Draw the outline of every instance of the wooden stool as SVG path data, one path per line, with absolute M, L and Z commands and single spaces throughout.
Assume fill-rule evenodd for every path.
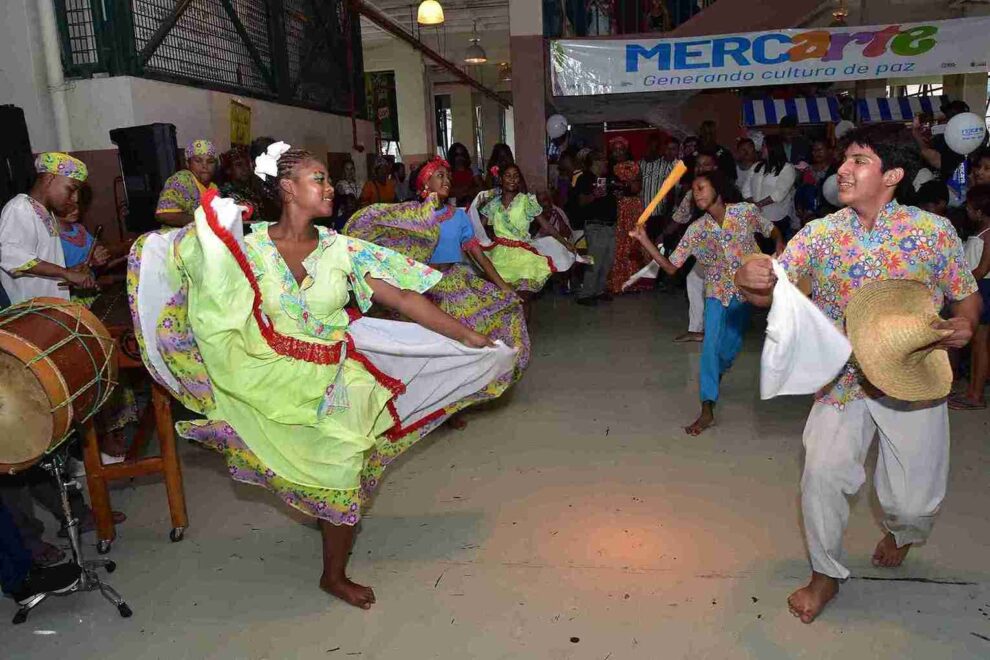
M 133 444 L 124 462 L 108 465 L 102 464 L 97 433 L 92 418 L 83 425 L 83 459 L 98 539 L 97 550 L 102 554 L 108 552 L 116 535 L 109 495 L 108 482 L 152 474 L 163 474 L 171 518 L 172 528 L 169 536 L 172 542 L 181 541 L 188 523 L 180 465 L 176 449 L 174 426 L 171 411 L 171 398 L 168 391 L 152 380 L 151 401 L 140 414 L 139 427 Z M 129 328 L 111 327 L 110 331 L 116 340 L 118 348 L 115 352 L 120 370 L 140 370 L 146 374 L 139 353 L 133 349 L 133 333 Z M 138 458 L 153 433 L 157 431 L 160 447 L 160 456 Z

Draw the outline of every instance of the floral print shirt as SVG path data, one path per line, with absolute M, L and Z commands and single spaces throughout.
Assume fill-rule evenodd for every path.
M 940 309 L 945 301 L 959 301 L 977 291 L 977 285 L 966 264 L 960 239 L 947 219 L 894 202 L 883 207 L 871 231 L 865 228 L 856 212 L 847 208 L 810 223 L 791 240 L 779 261 L 794 283 L 804 277 L 810 278 L 812 285 L 812 301 L 843 331 L 845 307 L 859 288 L 870 282 L 891 279 L 905 279 L 921 282 L 930 289 L 936 309 Z M 837 379 L 817 394 L 816 401 L 840 407 L 864 396 L 862 385 L 866 380 L 851 360 Z
M 721 227 L 708 213 L 690 225 L 670 258 L 671 263 L 679 269 L 692 254 L 705 267 L 705 297 L 718 299 L 722 305 L 728 306 L 733 298 L 743 299 L 734 282 L 735 272 L 741 267 L 743 257 L 760 251 L 754 237 L 755 232 L 768 237 L 773 229 L 772 223 L 765 219 L 755 205 L 747 203 L 728 204 Z

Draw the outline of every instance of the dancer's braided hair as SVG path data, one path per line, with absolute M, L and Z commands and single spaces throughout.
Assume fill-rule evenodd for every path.
M 277 163 L 277 175 L 273 177 L 269 176 L 263 183 L 263 190 L 266 197 L 280 208 L 282 203 L 282 190 L 280 182 L 285 179 L 291 178 L 294 169 L 302 163 L 317 158 L 310 152 L 303 149 L 290 149 L 280 156 Z

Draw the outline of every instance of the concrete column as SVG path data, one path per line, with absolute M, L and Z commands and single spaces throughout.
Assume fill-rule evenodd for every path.
M 987 101 L 987 74 L 978 73 L 976 74 L 961 74 L 945 76 L 943 80 L 943 93 L 953 100 L 963 100 L 968 104 L 972 112 L 981 115 L 985 112 Z
M 486 95 L 479 94 L 480 98 L 482 126 L 483 126 L 483 159 L 487 160 L 490 155 L 495 144 L 499 143 L 501 140 L 500 122 L 502 107 L 498 102 Z
M 547 187 L 547 171 L 545 120 L 547 115 L 546 100 L 546 66 L 544 58 L 542 3 L 531 0 L 510 0 L 510 50 L 513 75 L 512 85 L 515 149 L 515 157 L 531 189 Z
M 459 85 L 450 92 L 452 119 L 452 142 L 459 142 L 465 145 L 472 156 L 473 162 L 477 164 L 479 155 L 475 153 L 475 125 L 473 95 L 470 87 L 463 85 Z

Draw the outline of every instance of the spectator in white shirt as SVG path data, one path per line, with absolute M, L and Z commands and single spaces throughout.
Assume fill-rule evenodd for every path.
M 794 205 L 795 187 L 797 176 L 797 169 L 788 162 L 783 141 L 778 135 L 766 136 L 765 143 L 766 157 L 755 166 L 751 177 L 742 192 L 745 199 L 754 203 L 760 208 L 764 217 L 775 224 L 787 240 L 801 227 Z
M 759 160 L 754 141 L 749 137 L 738 139 L 736 150 L 736 171 L 737 175 L 736 179 L 736 183 L 741 192 L 745 189 L 753 174 L 754 168 Z

